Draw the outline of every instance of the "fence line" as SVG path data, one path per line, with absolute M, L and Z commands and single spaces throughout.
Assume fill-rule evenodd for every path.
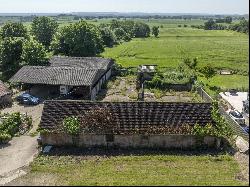
M 219 104 L 219 111 L 220 113 L 224 118 L 229 125 L 230 127 L 236 135 L 240 136 L 245 139 L 245 140 L 249 142 L 249 134 L 244 131 L 238 123 L 229 116 L 226 112 L 221 104 Z M 204 101 L 208 102 L 212 102 L 214 101 L 211 96 L 209 96 L 203 88 L 199 87 L 196 89 L 198 93 Z

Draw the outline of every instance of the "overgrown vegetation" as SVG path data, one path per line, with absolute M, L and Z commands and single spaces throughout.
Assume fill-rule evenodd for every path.
M 211 114 L 214 124 L 208 124 L 205 126 L 195 125 L 193 129 L 192 130 L 192 134 L 203 137 L 206 136 L 213 136 L 221 138 L 225 138 L 229 140 L 232 140 L 233 133 L 232 130 L 227 123 L 223 116 L 220 114 L 219 109 L 218 102 L 213 102 L 213 106 Z
M 0 116 L 1 117 L 0 128 L 0 144 L 2 143 L 6 143 L 11 140 L 12 137 L 16 135 L 23 134 L 29 130 L 31 128 L 32 124 L 32 118 L 28 116 L 20 114 L 21 113 L 14 113 L 12 114 L 4 114 Z
M 76 117 L 68 117 L 64 119 L 63 124 L 63 128 L 65 132 L 71 135 L 78 135 L 80 132 L 80 122 L 78 118 Z
M 192 70 L 189 69 L 185 64 L 181 63 L 178 68 L 177 68 L 173 70 L 167 70 L 158 68 L 156 73 L 151 81 L 146 81 L 145 83 L 145 87 L 148 88 L 167 89 L 168 89 L 170 85 L 186 85 L 192 83 L 193 79 L 194 81 L 195 76 Z

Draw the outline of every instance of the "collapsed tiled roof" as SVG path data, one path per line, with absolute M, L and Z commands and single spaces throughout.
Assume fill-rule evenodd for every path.
M 112 128 L 114 129 L 113 133 L 119 134 L 128 133 L 132 133 L 135 131 L 145 132 L 149 128 L 153 126 L 167 126 L 174 127 L 186 125 L 194 126 L 196 123 L 200 125 L 213 124 L 213 121 L 211 115 L 211 104 L 207 103 L 178 103 L 136 102 L 131 102 L 127 103 L 123 102 L 119 103 L 95 102 L 73 101 L 46 101 L 44 107 L 40 125 L 40 129 L 52 131 L 62 131 L 62 125 L 65 118 L 68 117 L 77 116 L 80 120 L 80 122 L 85 123 L 90 120 L 92 126 L 98 119 L 88 119 L 92 116 L 97 115 L 97 110 L 103 109 L 110 113 L 109 117 L 112 124 Z M 99 120 L 101 125 L 105 123 L 105 115 L 95 117 L 100 119 Z M 96 130 L 92 133 L 103 133 L 101 132 Z M 92 115 L 88 114 L 92 111 Z
M 54 66 L 58 67 L 59 66 L 74 67 L 78 67 L 88 69 L 99 69 L 106 70 L 111 67 L 114 63 L 115 62 L 111 59 L 102 58 L 96 57 L 71 57 L 59 56 L 55 56 L 50 59 L 50 66 Z
M 11 94 L 11 92 L 4 84 L 0 79 L 0 97 L 4 97 L 3 96 Z
M 40 84 L 59 85 L 80 86 L 88 86 L 93 84 L 104 74 L 104 70 L 76 68 L 77 67 L 66 67 L 34 66 L 23 66 L 10 80 L 10 82 L 22 83 L 33 84 Z

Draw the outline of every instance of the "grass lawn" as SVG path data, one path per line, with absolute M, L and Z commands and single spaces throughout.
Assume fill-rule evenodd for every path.
M 22 179 L 27 181 L 31 180 L 34 181 L 44 176 L 48 177 L 49 175 L 53 176 L 53 183 L 56 185 L 108 185 L 148 185 L 204 185 L 247 185 L 246 183 L 236 179 L 240 171 L 239 167 L 232 156 L 221 154 L 223 155 L 215 156 L 206 155 L 200 156 L 176 155 L 159 155 L 137 156 L 114 156 L 108 157 L 92 156 L 86 157 L 80 156 L 76 157 L 66 156 L 62 156 L 58 157 L 54 156 L 39 156 L 31 165 L 31 172 Z
M 210 87 L 214 87 L 215 86 L 220 88 L 225 91 L 232 89 L 244 90 L 245 91 L 249 89 L 249 78 L 248 76 L 236 75 L 217 75 L 209 80 L 203 77 L 199 77 L 199 80 L 203 82 L 206 86 L 207 83 Z M 206 90 L 211 96 L 215 96 L 217 92 L 208 88 Z

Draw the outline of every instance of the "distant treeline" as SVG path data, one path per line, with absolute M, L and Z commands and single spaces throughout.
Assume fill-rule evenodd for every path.
M 231 19 L 230 18 L 227 20 L 219 20 L 219 22 L 218 21 L 218 20 L 209 19 L 208 21 L 203 24 L 205 25 L 191 25 L 192 28 L 195 28 L 207 30 L 232 30 L 238 32 L 249 34 L 249 20 L 247 20 L 244 18 L 243 18 L 238 22 L 240 23 L 232 23 Z M 219 24 L 217 23 L 227 23 L 230 25 L 226 26 L 228 25 Z
M 111 14 L 105 15 L 84 15 L 78 14 L 80 15 L 68 14 L 59 14 L 57 15 L 52 15 L 48 17 L 50 17 L 57 21 L 65 19 L 70 20 L 77 20 L 84 19 L 88 20 L 99 19 L 137 19 L 135 18 L 142 19 L 177 19 L 188 20 L 197 19 L 204 20 L 215 19 L 217 23 L 222 23 L 226 21 L 227 23 L 228 16 L 218 15 L 146 15 L 136 15 L 132 14 L 120 15 Z M 35 17 L 37 17 L 37 15 L 21 16 L 11 16 L 7 15 L 9 16 L 0 16 L 0 25 L 2 22 L 2 24 L 9 21 L 16 22 L 32 22 Z M 239 20 L 243 18 L 244 17 L 248 20 L 248 16 L 231 16 L 230 18 L 234 20 Z

